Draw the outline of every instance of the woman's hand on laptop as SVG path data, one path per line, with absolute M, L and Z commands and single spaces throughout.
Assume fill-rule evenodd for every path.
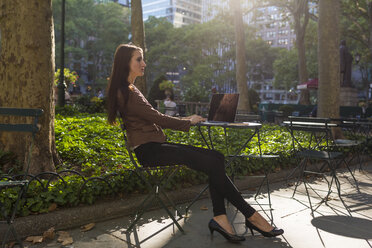
M 200 122 L 205 121 L 205 118 L 202 117 L 198 115 L 192 115 L 185 118 L 189 119 L 191 121 L 191 125 L 194 125 Z

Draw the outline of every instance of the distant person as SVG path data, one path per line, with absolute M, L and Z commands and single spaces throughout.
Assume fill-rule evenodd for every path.
M 254 209 L 247 203 L 225 172 L 225 158 L 223 154 L 217 151 L 188 145 L 166 142 L 166 137 L 161 128 L 166 128 L 183 131 L 189 131 L 191 125 L 195 125 L 203 120 L 202 116 L 194 115 L 184 118 L 178 118 L 165 115 L 154 109 L 134 84 L 136 77 L 143 76 L 146 65 L 143 59 L 142 49 L 133 45 L 121 44 L 116 49 L 112 71 L 108 88 L 108 122 L 114 125 L 117 117 L 117 110 L 121 113 L 128 137 L 129 146 L 133 149 L 141 165 L 145 167 L 155 165 L 163 166 L 172 165 L 185 165 L 192 169 L 206 173 L 209 177 L 209 188 L 212 201 L 214 216 L 210 221 L 208 226 L 211 233 L 218 232 L 231 242 L 239 242 L 244 241 L 245 237 L 236 234 L 227 217 L 225 206 L 225 199 L 232 203 L 245 217 L 244 221 L 247 228 L 256 230 L 266 237 L 273 237 L 283 234 L 284 230 L 273 227 Z
M 103 90 L 99 90 L 97 94 L 98 99 L 99 98 L 103 98 L 104 96 L 103 92 L 101 91 Z
M 175 116 L 177 113 L 176 109 L 177 105 L 176 104 L 173 100 L 171 96 L 167 95 L 166 99 L 164 101 L 164 105 L 166 109 L 165 110 L 165 114 L 171 116 Z
M 310 113 L 310 117 L 317 117 L 317 106 L 316 104 Z

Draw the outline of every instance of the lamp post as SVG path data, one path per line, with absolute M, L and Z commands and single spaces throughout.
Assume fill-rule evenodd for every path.
M 61 27 L 61 59 L 60 64 L 61 62 L 60 74 L 59 83 L 57 87 L 58 87 L 58 106 L 63 107 L 65 104 L 65 93 L 64 74 L 64 53 L 65 33 L 65 0 L 62 0 Z

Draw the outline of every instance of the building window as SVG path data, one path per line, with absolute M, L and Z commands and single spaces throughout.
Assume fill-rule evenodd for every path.
M 279 45 L 288 45 L 288 39 L 279 39 L 278 42 Z
M 272 32 L 267 32 L 267 37 L 270 38 L 275 37 L 275 32 L 271 31 Z

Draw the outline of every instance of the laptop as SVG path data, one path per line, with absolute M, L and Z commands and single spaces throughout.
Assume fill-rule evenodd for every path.
M 238 103 L 239 98 L 239 94 L 235 93 L 233 94 L 213 94 L 212 97 L 210 104 L 209 114 L 208 115 L 207 122 L 214 123 L 230 123 L 234 122 L 236 114 Z

